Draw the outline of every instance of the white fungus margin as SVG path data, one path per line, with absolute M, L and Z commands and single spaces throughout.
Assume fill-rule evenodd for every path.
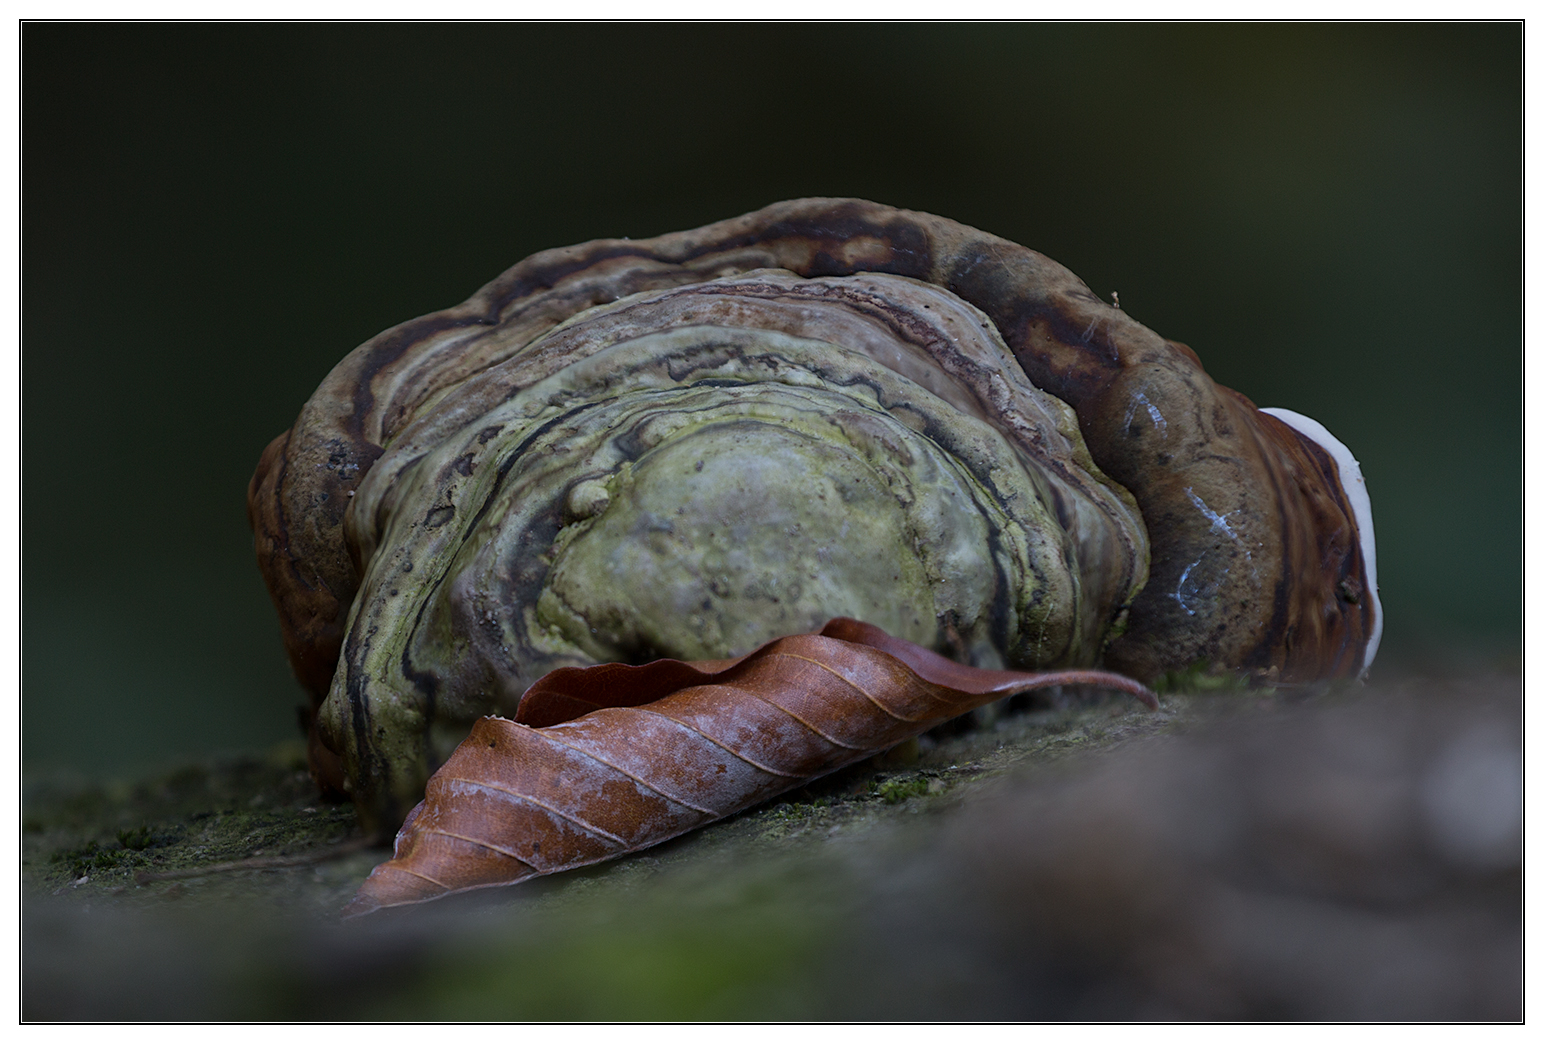
M 1372 599 L 1374 615 L 1373 629 L 1366 647 L 1361 673 L 1365 677 L 1376 655 L 1383 629 L 1383 612 L 1378 592 L 1375 543 L 1370 498 L 1360 466 L 1348 447 L 1329 432 L 1322 424 L 1302 414 L 1283 408 L 1262 408 L 1261 412 L 1270 414 L 1322 447 L 1336 462 L 1341 483 L 1353 511 L 1366 570 L 1367 590 Z

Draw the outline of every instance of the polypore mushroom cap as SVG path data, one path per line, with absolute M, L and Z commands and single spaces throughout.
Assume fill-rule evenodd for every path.
M 261 565 L 279 610 L 292 663 L 316 700 L 364 809 L 384 823 L 417 800 L 436 725 L 503 704 L 543 667 L 613 656 L 736 654 L 788 627 L 814 627 L 822 616 L 861 614 L 963 659 L 999 657 L 1012 667 L 1103 662 L 1143 679 L 1202 660 L 1293 681 L 1363 672 L 1382 628 L 1370 553 L 1370 516 L 1354 507 L 1343 469 L 1319 443 L 1208 378 L 1195 355 L 1100 301 L 1070 272 L 1036 252 L 945 219 L 856 200 L 807 199 L 653 240 L 602 240 L 530 256 L 459 306 L 405 323 L 370 340 L 340 363 L 261 462 L 248 496 Z M 882 563 L 899 594 L 886 605 Z M 841 548 L 843 562 L 821 562 L 820 549 Z

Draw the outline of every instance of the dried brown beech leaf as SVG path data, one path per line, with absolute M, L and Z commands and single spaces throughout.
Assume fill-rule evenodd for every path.
M 638 667 L 619 664 L 559 669 L 539 680 L 522 698 L 516 720 L 484 718 L 427 785 L 425 798 L 408 817 L 397 837 L 394 859 L 376 868 L 345 912 L 356 915 L 592 864 L 660 843 L 873 755 L 960 714 L 1007 695 L 1060 684 L 1090 685 L 1125 691 L 1156 708 L 1154 695 L 1134 680 L 1095 669 L 1013 673 L 962 666 L 868 624 L 839 617 L 819 632 L 778 638 L 740 659 L 689 663 L 665 659 Z

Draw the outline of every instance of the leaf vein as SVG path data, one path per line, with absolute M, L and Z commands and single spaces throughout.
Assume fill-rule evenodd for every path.
M 785 714 L 792 718 L 811 732 L 835 746 L 848 750 L 859 751 L 869 751 L 868 747 L 848 744 L 831 735 L 791 709 L 773 701 L 754 692 L 748 692 L 752 697 Z
M 886 715 L 896 721 L 908 724 L 914 724 L 928 719 L 911 719 L 900 716 L 882 703 L 864 688 L 844 676 L 828 665 L 818 660 L 797 654 L 779 651 L 776 655 L 804 661 L 818 667 L 861 695 Z
M 764 765 L 704 733 L 689 723 L 645 705 L 634 709 L 665 719 L 698 736 L 706 742 L 723 750 L 732 757 L 769 774 L 792 779 L 806 779 L 808 774 L 786 772 Z M 737 688 L 736 691 L 746 691 Z
M 598 826 L 532 796 L 486 782 L 462 777 L 450 777 L 446 782 L 460 782 L 496 792 L 525 803 L 538 807 L 591 833 L 604 837 L 624 846 L 630 844 L 625 839 L 613 834 Z
M 516 861 L 529 868 L 534 872 L 541 872 L 535 865 L 517 855 L 511 851 L 487 841 L 446 830 L 434 826 L 429 832 L 469 843 L 507 857 Z
M 428 875 L 412 869 L 398 861 L 394 861 L 390 863 L 384 864 L 392 869 L 417 877 L 438 887 L 448 892 L 452 890 L 450 886 Z
M 592 752 L 565 742 L 543 729 L 534 731 L 540 733 L 547 739 L 555 744 L 607 767 L 631 780 L 637 784 L 667 800 L 691 809 L 700 813 L 716 817 L 722 814 L 713 810 L 701 807 L 667 793 L 655 785 Z M 620 711 L 634 711 L 642 708 L 605 708 Z

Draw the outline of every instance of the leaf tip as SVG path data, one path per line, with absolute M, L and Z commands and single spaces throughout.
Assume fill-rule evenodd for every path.
M 398 866 L 400 859 L 395 858 L 376 867 L 361 885 L 352 900 L 343 908 L 342 915 L 344 919 L 351 919 L 373 913 L 383 908 L 415 904 L 437 899 L 449 893 L 451 889 L 422 875 Z
M 382 908 L 381 904 L 372 897 L 365 894 L 362 888 L 342 909 L 340 917 L 344 920 L 350 920 L 371 914 Z

